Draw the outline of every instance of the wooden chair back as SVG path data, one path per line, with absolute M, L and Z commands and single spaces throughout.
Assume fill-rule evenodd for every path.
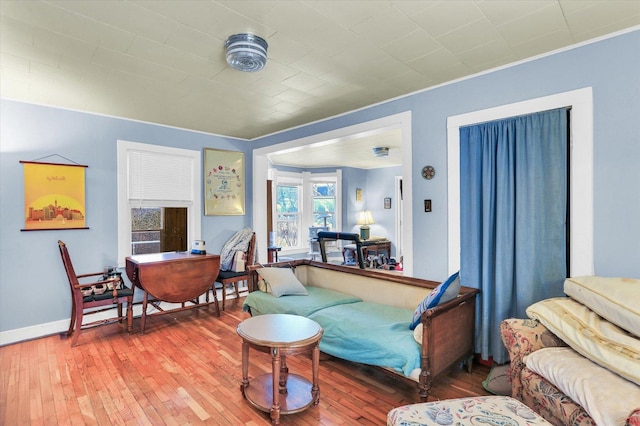
M 248 246 L 245 258 L 246 258 L 245 269 L 245 275 L 247 274 L 247 270 L 246 269 L 249 265 L 253 265 L 255 263 L 256 241 L 256 234 L 254 231 L 253 234 Z
M 236 298 L 239 298 L 239 290 L 238 283 L 244 281 L 248 282 L 248 266 L 255 264 L 256 240 L 256 233 L 253 232 L 246 251 L 245 252 L 245 270 L 237 272 L 231 271 L 220 271 L 218 276 L 216 282 L 222 284 L 222 310 L 225 310 L 226 298 L 226 286 L 229 284 L 233 284 Z M 217 301 L 216 287 L 214 282 L 214 284 L 211 289 L 215 300 Z M 206 301 L 208 302 L 208 292 Z
M 110 277 L 105 279 L 103 271 L 99 272 L 77 275 L 73 266 L 66 244 L 59 240 L 58 245 L 64 267 L 70 286 L 72 301 L 72 309 L 69 328 L 66 336 L 73 336 L 72 346 L 75 346 L 82 328 L 123 320 L 122 305 L 127 303 L 127 328 L 130 333 L 132 329 L 132 320 L 133 290 L 126 287 L 119 277 Z M 93 314 L 105 311 L 117 307 L 118 317 L 103 319 L 83 324 L 83 318 L 85 314 Z M 92 282 L 81 283 L 80 281 L 92 277 Z M 97 288 L 105 289 L 103 293 L 94 293 Z M 101 309 L 94 309 L 97 307 L 104 307 Z M 85 309 L 91 310 L 85 313 Z
M 70 285 L 70 289 L 73 297 L 73 295 L 81 290 L 77 276 L 70 258 L 68 250 L 65 243 L 59 240 L 58 243 L 63 263 L 68 280 Z

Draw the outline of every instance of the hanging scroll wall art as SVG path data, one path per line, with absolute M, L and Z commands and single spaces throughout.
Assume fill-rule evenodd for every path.
M 232 151 L 205 148 L 204 157 L 204 181 L 205 215 L 245 215 L 245 190 L 244 167 L 244 153 Z
M 73 229 L 88 229 L 86 224 L 85 185 L 85 170 L 87 166 L 37 162 L 33 161 L 20 161 L 24 166 L 24 204 L 25 222 L 23 231 Z

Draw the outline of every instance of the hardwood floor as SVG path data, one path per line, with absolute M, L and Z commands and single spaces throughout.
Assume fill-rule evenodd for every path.
M 129 335 L 124 325 L 112 324 L 85 330 L 80 335 L 77 346 L 72 348 L 65 334 L 57 335 L 0 347 L 0 424 L 5 425 L 95 425 L 174 425 L 197 424 L 224 425 L 269 425 L 269 414 L 253 409 L 241 394 L 241 340 L 236 333 L 237 323 L 248 317 L 236 299 L 228 299 L 226 309 L 218 319 L 213 306 L 169 315 L 148 318 L 145 335 L 139 335 L 139 319 L 134 319 L 134 332 Z M 281 416 L 281 423 L 293 425 L 385 425 L 388 411 L 397 406 L 418 402 L 415 384 L 402 381 L 368 367 L 332 358 L 320 360 L 320 404 L 300 413 Z M 459 369 L 436 381 L 430 392 L 429 401 L 487 394 L 481 384 L 489 372 L 489 367 L 475 365 L 472 373 Z M 250 377 L 270 371 L 270 359 L 267 354 L 251 351 Z M 290 371 L 310 378 L 311 369 L 309 356 L 292 356 L 287 359 Z

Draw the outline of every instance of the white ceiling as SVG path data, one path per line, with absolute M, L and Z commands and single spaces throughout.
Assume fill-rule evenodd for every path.
M 269 160 L 274 164 L 305 168 L 336 167 L 351 167 L 363 169 L 373 169 L 402 165 L 402 154 L 401 131 L 397 129 L 377 132 L 370 132 L 365 135 L 354 135 L 350 137 L 331 140 L 283 151 L 268 154 Z M 390 149 L 387 157 L 376 157 L 373 153 L 373 147 L 385 147 Z
M 437 1 L 397 0 L 353 1 L 329 0 L 246 1 L 232 0 L 161 1 L 157 0 L 25 1 L 0 0 L 0 97 L 144 121 L 245 139 L 250 139 L 312 122 L 621 30 L 640 24 L 640 1 L 539 0 L 523 1 L 475 0 Z M 240 32 L 254 32 L 269 42 L 267 68 L 257 73 L 242 73 L 226 66 L 223 44 L 228 36 Z M 328 159 L 305 152 L 305 156 L 324 163 Z M 327 154 L 339 159 L 344 153 Z

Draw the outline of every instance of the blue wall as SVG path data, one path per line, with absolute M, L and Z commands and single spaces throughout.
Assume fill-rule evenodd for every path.
M 405 207 L 413 209 L 414 276 L 443 281 L 447 276 L 447 117 L 587 87 L 593 87 L 594 105 L 594 271 L 598 275 L 640 277 L 640 195 L 640 30 L 631 32 L 525 63 L 450 84 L 361 110 L 339 117 L 259 139 L 254 144 L 259 147 L 302 138 L 409 110 L 412 112 L 413 205 Z M 428 163 L 436 168 L 436 177 L 428 181 L 420 178 L 420 170 Z M 423 213 L 423 199 L 433 199 L 433 212 Z
M 371 211 L 375 222 L 371 227 L 370 231 L 372 236 L 383 236 L 389 238 L 393 243 L 395 239 L 395 201 L 395 176 L 402 176 L 402 167 L 393 167 L 369 170 L 367 173 L 366 198 L 366 209 Z M 391 209 L 384 209 L 384 198 L 392 198 Z M 396 249 L 392 246 L 392 255 Z
M 247 170 L 251 170 L 250 148 L 270 145 L 348 126 L 408 110 L 412 110 L 413 164 L 413 207 L 414 225 L 414 276 L 438 280 L 447 277 L 447 244 L 446 119 L 450 116 L 591 86 L 594 96 L 594 213 L 595 271 L 598 275 L 640 277 L 640 106 L 640 30 L 612 38 L 354 112 L 349 114 L 260 139 L 252 143 L 147 124 L 7 101 L 1 103 L 0 168 L 0 332 L 67 319 L 70 313 L 68 287 L 55 242 L 60 239 L 67 242 L 79 271 L 99 270 L 116 254 L 116 139 L 201 150 L 205 147 L 238 150 L 246 152 Z M 22 232 L 23 172 L 20 160 L 33 160 L 53 154 L 58 154 L 87 166 L 87 215 L 89 230 Z M 217 251 L 234 230 L 250 225 L 252 192 L 250 185 L 247 192 L 247 215 L 238 217 L 203 217 L 202 234 L 210 251 Z M 427 182 L 418 174 L 425 164 L 432 164 L 437 170 L 436 178 Z M 355 188 L 345 187 L 345 206 L 355 202 Z M 433 212 L 425 215 L 421 205 L 424 198 L 433 199 Z
M 202 216 L 201 239 L 205 240 L 209 251 L 218 252 L 224 243 L 235 231 L 251 224 L 252 199 L 251 184 L 251 142 L 120 119 L 2 100 L 1 104 L 0 189 L 2 208 L 0 212 L 0 332 L 69 318 L 71 310 L 69 287 L 56 243 L 60 239 L 67 243 L 77 273 L 101 271 L 105 265 L 117 263 L 117 139 L 202 151 L 204 147 L 241 151 L 245 152 L 248 186 L 246 216 Z M 87 165 L 86 179 L 87 230 L 43 231 L 20 232 L 24 225 L 24 206 L 23 166 L 19 160 L 35 160 L 52 155 L 42 161 L 68 163 L 61 156 L 77 163 Z

